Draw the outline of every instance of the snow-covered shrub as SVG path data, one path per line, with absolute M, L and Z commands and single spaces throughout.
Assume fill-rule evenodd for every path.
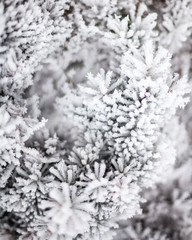
M 0 0 L 0 157 L 0 239 L 42 240 L 87 240 L 112 239 L 118 226 L 117 239 L 191 239 L 191 192 L 186 189 L 180 176 L 188 170 L 190 161 L 190 133 L 188 134 L 190 114 L 190 107 L 183 109 L 189 100 L 190 84 L 190 66 L 192 5 L 190 0 L 157 1 L 157 5 L 151 0 L 36 0 Z M 187 185 L 192 179 L 187 176 Z M 184 203 L 186 208 L 182 209 Z

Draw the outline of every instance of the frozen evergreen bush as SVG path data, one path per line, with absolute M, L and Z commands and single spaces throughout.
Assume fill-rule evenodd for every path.
M 135 239 L 139 240 L 188 239 L 192 237 L 191 181 L 191 133 L 191 110 L 189 101 L 191 70 L 191 36 L 192 4 L 190 0 L 169 1 L 133 0 L 0 0 L 0 157 L 0 239 L 36 240 L 64 240 Z

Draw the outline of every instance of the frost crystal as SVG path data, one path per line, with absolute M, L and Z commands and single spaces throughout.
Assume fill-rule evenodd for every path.
M 168 1 L 140 0 L 0 0 L 0 223 L 0 240 L 110 240 L 114 239 L 161 240 L 192 239 L 192 192 L 190 187 L 192 178 L 191 167 L 191 110 L 190 103 L 192 32 L 192 4 L 190 0 L 172 0 Z

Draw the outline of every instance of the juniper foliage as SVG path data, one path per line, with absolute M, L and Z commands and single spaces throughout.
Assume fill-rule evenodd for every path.
M 191 64 L 192 4 L 190 0 L 169 1 L 135 0 L 0 0 L 0 157 L 0 238 L 4 240 L 52 240 L 149 239 L 153 240 L 186 239 L 192 238 L 192 195 L 190 187 L 191 179 L 191 127 L 190 123 L 191 115 L 189 98 L 190 94 Z

